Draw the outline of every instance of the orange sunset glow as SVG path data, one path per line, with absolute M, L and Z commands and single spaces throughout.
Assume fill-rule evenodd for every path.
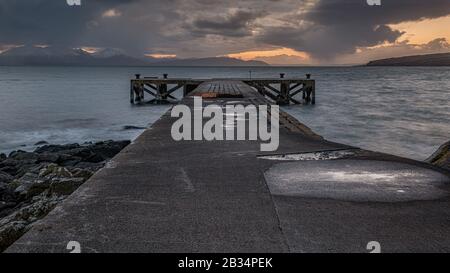
M 409 40 L 409 42 L 416 44 L 423 44 L 437 38 L 445 38 L 450 42 L 450 16 L 433 19 L 428 19 L 420 21 L 414 22 L 404 22 L 399 24 L 389 25 L 393 29 L 405 32 L 405 33 L 401 38 L 401 40 Z
M 420 49 L 420 45 L 424 45 L 436 39 L 443 38 L 450 42 L 450 16 L 433 19 L 427 19 L 416 21 L 412 21 L 389 25 L 394 30 L 400 31 L 405 33 L 394 43 L 385 42 L 377 45 L 364 48 L 357 48 L 349 62 L 354 63 L 358 63 L 358 56 L 364 57 L 365 49 L 370 50 L 372 55 L 374 51 L 381 50 L 389 52 L 389 49 L 395 47 L 395 53 L 399 52 L 397 43 L 405 42 L 413 47 Z M 291 65 L 296 64 L 313 64 L 315 63 L 307 52 L 297 51 L 293 49 L 285 47 L 262 50 L 251 50 L 227 54 L 223 56 L 245 60 L 261 60 L 274 65 L 285 64 Z M 342 58 L 337 60 L 338 64 Z M 417 52 L 418 55 L 423 52 Z
M 226 57 L 236 58 L 244 60 L 250 60 L 259 58 L 264 57 L 275 57 L 283 55 L 289 55 L 287 56 L 297 57 L 305 60 L 309 58 L 308 54 L 304 52 L 300 52 L 289 48 L 277 48 L 279 49 L 263 50 L 247 51 L 243 52 L 227 54 Z
M 174 54 L 145 54 L 146 57 L 150 57 L 158 59 L 164 59 L 175 58 L 178 56 Z

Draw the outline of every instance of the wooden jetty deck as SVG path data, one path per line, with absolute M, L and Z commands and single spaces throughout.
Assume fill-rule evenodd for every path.
M 368 241 L 380 242 L 382 252 L 450 252 L 450 204 L 448 175 L 428 164 L 364 150 L 324 140 L 285 112 L 280 113 L 280 147 L 276 152 L 260 153 L 259 141 L 174 141 L 171 136 L 171 126 L 177 120 L 167 113 L 65 201 L 9 248 L 6 252 L 69 252 L 66 248 L 69 241 L 80 242 L 82 252 L 330 252 L 367 252 Z M 222 96 L 208 98 L 204 105 L 214 103 L 222 106 L 239 103 L 250 104 L 266 104 L 271 102 L 243 81 L 203 82 L 180 101 L 192 110 L 194 97 L 212 92 L 225 94 L 232 90 L 232 95 L 240 95 L 239 99 Z

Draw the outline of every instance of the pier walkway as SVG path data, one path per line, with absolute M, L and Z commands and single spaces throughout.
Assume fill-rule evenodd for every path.
M 278 151 L 261 153 L 259 141 L 174 141 L 171 136 L 171 126 L 176 120 L 168 112 L 66 200 L 7 250 L 7 252 L 69 252 L 66 248 L 69 241 L 79 241 L 83 252 L 367 252 L 367 244 L 372 241 L 380 242 L 382 252 L 450 252 L 450 204 L 448 175 L 435 167 L 423 163 L 359 149 L 324 140 L 285 112 L 280 112 L 280 145 Z M 193 96 L 205 96 L 204 104 L 268 104 L 267 100 L 243 81 L 210 82 L 204 81 L 180 102 L 193 109 Z M 207 96 L 214 88 L 221 96 Z M 230 89 L 235 96 L 226 96 Z

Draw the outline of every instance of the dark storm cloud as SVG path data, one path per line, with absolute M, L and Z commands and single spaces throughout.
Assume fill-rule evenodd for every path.
M 0 42 L 7 43 L 46 43 L 71 44 L 77 41 L 89 26 L 89 22 L 100 15 L 105 9 L 112 8 L 122 5 L 126 5 L 138 1 L 128 0 L 99 0 L 83 1 L 83 7 L 69 7 L 65 0 L 0 0 Z
M 450 14 L 449 0 L 382 0 L 382 7 L 367 6 L 366 0 L 193 0 L 82 0 L 82 7 L 69 7 L 64 0 L 0 0 L 0 46 L 16 44 L 46 44 L 77 47 L 84 46 L 121 48 L 130 54 L 139 55 L 146 53 L 166 53 L 186 57 L 211 56 L 266 47 L 281 46 L 308 52 L 317 58 L 330 58 L 343 53 L 351 53 L 358 47 L 373 46 L 385 41 L 394 42 L 402 33 L 391 29 L 386 25 L 400 22 L 425 18 L 434 18 Z M 104 13 L 109 10 L 114 12 Z
M 309 23 L 303 26 L 294 26 L 266 28 L 258 39 L 262 42 L 288 47 L 308 52 L 317 58 L 329 58 L 338 54 L 354 52 L 357 47 L 373 46 L 385 42 L 393 42 L 404 33 L 390 29 L 387 25 L 408 21 L 413 21 L 428 18 L 436 18 L 450 14 L 450 0 L 383 0 L 381 6 L 370 6 L 363 0 L 320 0 L 313 7 L 293 21 L 304 20 Z
M 195 19 L 191 27 L 197 33 L 203 35 L 212 34 L 235 37 L 239 37 L 248 36 L 252 34 L 249 28 L 249 24 L 250 24 L 259 17 L 261 16 L 261 13 L 254 13 L 250 11 L 240 10 L 232 14 L 228 14 L 225 16 L 216 15 L 212 17 L 208 18 L 203 18 Z
M 140 0 L 82 0 L 82 6 L 69 6 L 65 0 L 0 0 L 0 44 L 47 44 L 55 46 L 74 47 L 85 46 L 122 48 L 131 55 L 142 55 L 149 46 L 159 46 L 171 40 L 159 34 L 166 32 L 170 24 L 169 20 L 180 17 L 173 8 L 175 0 L 154 0 L 150 1 Z M 114 9 L 117 16 L 104 16 L 105 12 Z
M 405 21 L 410 21 L 427 18 L 434 18 L 444 16 L 450 13 L 450 0 L 381 0 L 382 6 L 368 6 L 365 0 L 321 0 L 313 9 L 309 11 L 305 18 L 312 21 L 326 25 L 329 25 L 337 23 L 342 24 L 359 24 L 363 23 L 370 24 L 393 24 Z

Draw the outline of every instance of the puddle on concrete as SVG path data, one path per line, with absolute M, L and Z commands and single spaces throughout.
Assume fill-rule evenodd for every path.
M 365 160 L 345 160 L 313 161 L 303 161 L 280 163 L 275 165 L 264 174 L 271 193 L 275 195 L 331 199 L 350 201 L 395 202 L 400 202 L 420 200 L 433 200 L 447 196 L 449 181 L 448 177 L 436 171 L 398 162 L 392 162 Z
M 258 158 L 267 160 L 286 161 L 310 161 L 327 160 L 331 160 L 338 159 L 354 155 L 356 150 L 340 150 L 336 151 L 327 151 L 308 153 L 289 154 L 277 155 L 263 156 L 259 156 Z

